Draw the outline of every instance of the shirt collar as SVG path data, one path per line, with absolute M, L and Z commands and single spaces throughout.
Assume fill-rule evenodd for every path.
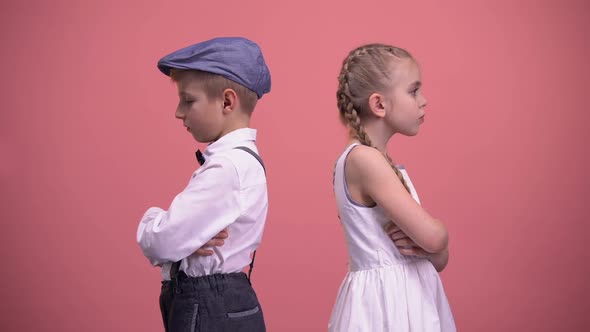
M 216 153 L 234 148 L 241 145 L 245 142 L 255 142 L 256 138 L 256 130 L 249 128 L 242 128 L 233 131 L 223 136 L 219 139 L 211 144 L 205 149 L 204 154 L 205 157 L 208 157 Z

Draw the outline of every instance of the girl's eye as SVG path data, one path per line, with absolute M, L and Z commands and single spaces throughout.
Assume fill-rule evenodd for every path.
M 414 96 L 416 96 L 418 93 L 419 89 L 412 89 L 414 90 L 410 91 L 410 94 Z

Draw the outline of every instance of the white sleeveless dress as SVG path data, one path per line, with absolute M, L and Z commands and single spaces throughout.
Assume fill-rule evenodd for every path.
M 454 320 L 438 274 L 428 259 L 401 255 L 384 230 L 384 225 L 390 222 L 379 206 L 369 208 L 352 201 L 347 189 L 344 170 L 346 157 L 358 142 L 349 146 L 338 159 L 334 173 L 334 189 L 340 218 L 345 234 L 349 259 L 349 270 L 339 290 L 329 323 L 329 332 L 429 331 L 456 331 Z M 420 201 L 405 169 L 399 167 L 408 185 L 415 200 Z

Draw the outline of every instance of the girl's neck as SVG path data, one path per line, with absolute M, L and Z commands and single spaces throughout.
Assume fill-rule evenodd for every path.
M 364 129 L 370 139 L 373 146 L 383 153 L 386 153 L 387 149 L 387 144 L 389 140 L 393 134 L 384 128 L 381 127 L 383 124 L 379 122 L 369 122 L 364 125 Z

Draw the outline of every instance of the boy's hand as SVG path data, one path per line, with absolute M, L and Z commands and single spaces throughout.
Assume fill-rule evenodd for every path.
M 196 250 L 195 254 L 199 256 L 210 256 L 214 254 L 213 250 L 208 249 L 204 249 L 207 247 L 218 246 L 216 247 L 223 246 L 224 244 L 224 239 L 228 238 L 228 232 L 227 228 L 225 228 L 216 235 L 210 240 L 203 245 L 202 247 L 197 250 Z
M 410 238 L 396 225 L 392 221 L 385 226 L 385 230 L 396 246 L 401 254 L 409 256 L 413 256 L 428 257 L 430 254 L 417 245 L 414 241 Z

